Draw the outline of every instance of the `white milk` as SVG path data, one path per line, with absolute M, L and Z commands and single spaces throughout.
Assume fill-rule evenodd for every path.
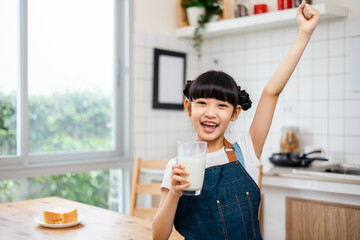
M 191 158 L 183 157 L 185 158 L 180 158 L 178 159 L 179 163 L 180 164 L 184 166 L 186 171 L 190 173 L 190 175 L 185 177 L 190 180 L 191 186 L 187 188 L 183 189 L 185 190 L 192 191 L 200 190 L 202 189 L 204 177 L 206 160 L 205 158 Z

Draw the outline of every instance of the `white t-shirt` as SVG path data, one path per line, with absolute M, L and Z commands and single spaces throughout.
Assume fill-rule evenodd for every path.
M 248 131 L 245 135 L 240 138 L 237 142 L 241 149 L 244 158 L 245 168 L 246 170 L 256 183 L 258 183 L 259 172 L 259 168 L 261 164 L 260 160 L 256 156 L 253 145 L 250 133 Z M 229 162 L 227 155 L 223 148 L 215 152 L 209 153 L 206 156 L 206 168 L 214 166 L 221 165 L 225 164 Z M 172 165 L 176 164 L 176 158 L 172 158 L 169 162 L 166 167 L 161 188 L 165 188 L 170 189 L 171 185 Z

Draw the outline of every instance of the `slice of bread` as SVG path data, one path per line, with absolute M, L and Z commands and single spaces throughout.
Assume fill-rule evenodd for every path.
M 46 224 L 59 224 L 76 222 L 78 221 L 77 216 L 78 218 L 77 209 L 75 208 L 65 208 L 57 207 L 59 208 L 55 208 L 43 211 L 43 215 L 44 221 Z

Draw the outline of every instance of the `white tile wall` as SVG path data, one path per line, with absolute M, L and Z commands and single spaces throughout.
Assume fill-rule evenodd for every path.
M 133 64 L 131 85 L 132 91 L 132 141 L 132 155 L 144 158 L 170 158 L 176 156 L 176 140 L 195 139 L 196 137 L 193 133 L 191 122 L 183 110 L 165 110 L 152 108 L 153 74 L 153 48 L 159 48 L 167 50 L 183 52 L 187 53 L 187 79 L 191 79 L 198 75 L 200 71 L 200 65 L 195 54 L 190 50 L 192 50 L 190 41 L 174 38 L 141 33 L 137 33 L 133 35 L 134 42 L 132 60 Z
M 201 72 L 211 69 L 223 70 L 233 76 L 239 84 L 248 91 L 253 101 L 253 107 L 246 112 L 242 112 L 239 118 L 226 133 L 227 137 L 234 140 L 239 134 L 243 134 L 250 126 L 262 89 L 291 46 L 296 37 L 297 28 L 287 28 L 227 36 L 222 38 L 206 39 L 203 46 L 203 57 L 200 63 L 193 52 L 191 40 L 186 40 L 140 33 L 134 36 L 133 74 L 132 85 L 133 115 L 134 155 L 147 158 L 152 157 L 173 157 L 176 153 L 176 139 L 193 139 L 197 136 L 192 129 L 191 122 L 183 111 L 161 110 L 155 110 L 151 108 L 152 96 L 152 84 L 153 48 L 157 47 L 187 53 L 187 79 L 193 79 Z M 270 153 L 279 151 L 279 141 L 282 127 L 286 125 L 294 125 L 299 128 L 299 134 L 302 151 L 306 145 L 314 145 L 322 147 L 327 153 L 331 162 L 356 162 L 360 164 L 360 92 L 351 92 L 349 86 L 349 58 L 351 54 L 349 47 L 349 38 L 360 35 L 360 20 L 325 22 L 320 24 L 315 31 L 294 73 L 279 100 L 270 132 L 264 148 L 263 157 L 265 163 Z

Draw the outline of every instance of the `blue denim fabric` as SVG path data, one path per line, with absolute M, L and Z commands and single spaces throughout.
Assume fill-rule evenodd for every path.
M 244 169 L 246 168 L 243 155 L 240 147 L 236 141 L 233 145 L 233 146 L 235 150 L 235 154 L 237 159 L 243 167 Z
M 234 146 L 238 161 L 212 167 L 206 169 L 204 183 L 201 195 L 197 196 L 189 196 L 183 195 L 179 201 L 175 217 L 174 224 L 177 231 L 187 239 L 262 239 L 260 232 L 258 217 L 258 212 L 261 195 L 258 186 L 240 163 L 244 162 L 242 153 L 240 147 Z

